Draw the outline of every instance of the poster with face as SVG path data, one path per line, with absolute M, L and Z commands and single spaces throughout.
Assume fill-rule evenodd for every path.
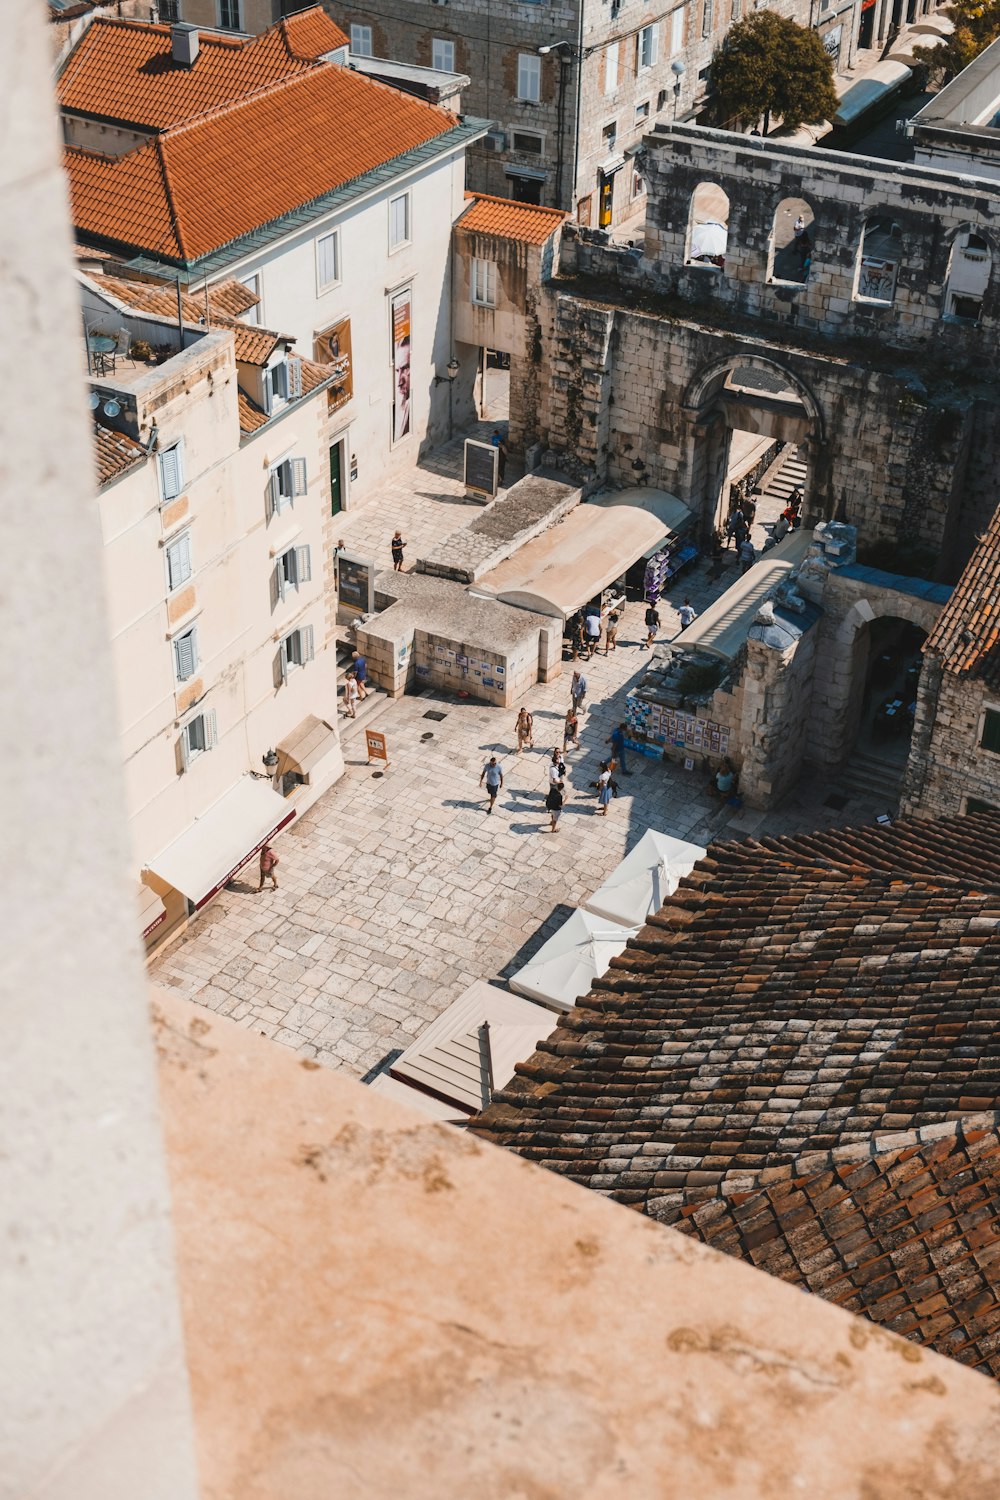
M 393 442 L 399 441 L 409 434 L 411 422 L 411 345 L 410 341 L 411 325 L 411 293 L 408 289 L 395 295 L 391 300 L 392 342 L 394 387 L 393 394 Z

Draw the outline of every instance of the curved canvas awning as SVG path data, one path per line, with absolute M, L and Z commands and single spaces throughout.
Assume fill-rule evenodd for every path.
M 295 817 L 295 813 L 267 782 L 246 776 L 189 828 L 148 863 L 148 868 L 165 883 L 183 894 L 198 908 L 207 903 L 275 834 Z
M 139 903 L 141 934 L 144 939 L 163 923 L 166 917 L 166 910 L 161 897 L 148 886 L 140 882 L 138 895 Z
M 296 770 L 306 778 L 327 756 L 336 752 L 339 742 L 337 732 L 330 724 L 314 715 L 309 715 L 283 740 L 277 744 L 276 749 L 280 757 L 279 766 L 282 773 L 288 769 Z
M 757 610 L 774 587 L 790 575 L 807 554 L 813 533 L 798 529 L 787 536 L 774 548 L 769 550 L 685 631 L 678 644 L 686 650 L 701 650 L 731 661 L 744 644 Z

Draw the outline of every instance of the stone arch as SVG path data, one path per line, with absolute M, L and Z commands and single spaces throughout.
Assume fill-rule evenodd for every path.
M 982 313 L 983 302 L 990 284 L 993 262 L 993 248 L 989 234 L 975 224 L 967 223 L 960 226 L 951 240 L 940 316 L 978 323 Z
M 731 204 L 727 193 L 720 183 L 707 180 L 698 183 L 691 193 L 685 242 L 684 260 L 686 265 L 701 265 L 723 271 L 728 244 Z
M 804 284 L 808 279 L 813 250 L 815 246 L 817 217 L 815 207 L 808 198 L 788 196 L 778 202 L 773 213 L 769 240 L 766 278 L 769 284 Z
M 748 352 L 724 357 L 705 367 L 691 380 L 684 394 L 683 407 L 696 421 L 707 415 L 707 409 L 722 388 L 727 377 L 737 367 L 755 369 L 771 375 L 778 375 L 787 380 L 805 409 L 810 423 L 810 442 L 819 444 L 826 441 L 825 421 L 822 408 L 809 386 L 779 360 Z

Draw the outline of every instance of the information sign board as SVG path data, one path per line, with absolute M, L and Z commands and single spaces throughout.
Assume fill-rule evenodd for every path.
M 498 471 L 499 449 L 490 444 L 467 438 L 464 447 L 464 479 L 466 492 L 491 499 L 496 496 L 498 488 Z

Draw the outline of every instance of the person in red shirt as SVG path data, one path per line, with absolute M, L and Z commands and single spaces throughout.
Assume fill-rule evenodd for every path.
M 279 858 L 269 843 L 265 843 L 261 850 L 260 857 L 260 881 L 258 890 L 262 892 L 266 878 L 270 877 L 273 889 L 278 889 L 278 883 L 275 871 L 279 862 Z

